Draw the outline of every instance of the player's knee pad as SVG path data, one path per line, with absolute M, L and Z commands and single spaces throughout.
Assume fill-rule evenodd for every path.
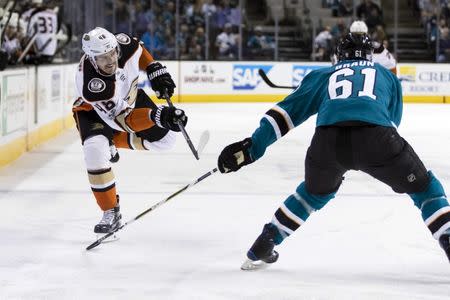
M 109 141 L 105 136 L 101 135 L 96 135 L 88 138 L 84 141 L 83 148 L 84 155 L 86 166 L 88 170 L 100 170 L 110 168 L 110 162 L 111 154 L 110 150 Z
M 422 214 L 426 217 L 441 207 L 448 205 L 444 189 L 440 182 L 434 175 L 430 170 L 428 173 L 429 181 L 424 191 L 416 193 L 409 194 L 412 199 L 417 207 L 422 210 Z
M 148 149 L 156 150 L 158 151 L 162 151 L 167 150 L 171 148 L 175 145 L 176 138 L 176 134 L 172 131 L 168 131 L 166 135 L 164 135 L 161 139 L 154 141 L 151 142 L 147 140 L 144 140 L 144 146 Z
M 327 204 L 330 200 L 334 198 L 336 193 L 332 193 L 324 195 L 319 195 L 310 193 L 307 189 L 304 181 L 298 187 L 296 191 L 296 192 L 301 198 L 303 200 L 307 203 L 306 204 L 310 206 L 312 210 L 318 210 L 320 209 Z

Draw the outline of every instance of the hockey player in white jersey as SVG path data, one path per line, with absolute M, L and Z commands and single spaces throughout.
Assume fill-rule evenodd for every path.
M 57 47 L 57 41 L 56 34 L 58 31 L 58 22 L 57 9 L 50 9 L 42 5 L 44 1 L 40 0 L 32 0 L 32 7 L 23 13 L 21 17 L 27 24 L 26 31 L 26 37 L 33 46 L 26 61 L 34 63 L 47 63 L 51 62 L 56 51 Z
M 102 220 L 94 228 L 95 233 L 108 233 L 120 226 L 119 198 L 116 191 L 115 178 L 110 164 L 120 159 L 116 148 L 136 150 L 167 150 L 174 144 L 175 138 L 174 131 L 180 131 L 177 121 L 186 126 L 187 118 L 183 110 L 172 107 L 155 105 L 143 90 L 137 88 L 140 69 L 146 71 L 152 87 L 158 98 L 173 96 L 175 85 L 166 68 L 154 60 L 151 54 L 135 39 L 123 33 L 114 35 L 105 29 L 98 27 L 82 36 L 82 47 L 85 54 L 81 59 L 76 76 L 76 86 L 77 98 L 73 107 L 74 116 L 81 139 L 88 176 L 92 191 L 100 208 L 104 212 Z
M 388 69 L 395 74 L 397 73 L 397 64 L 396 60 L 392 54 L 385 48 L 383 44 L 375 41 L 373 41 L 374 50 L 372 56 L 372 61 L 379 64 Z M 358 34 L 368 34 L 368 28 L 364 21 L 354 21 L 350 27 L 350 32 Z

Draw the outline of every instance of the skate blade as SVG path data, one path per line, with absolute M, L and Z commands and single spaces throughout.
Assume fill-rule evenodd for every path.
M 265 262 L 260 260 L 256 261 L 250 260 L 251 259 L 246 259 L 246 260 L 241 266 L 241 270 L 248 271 L 252 271 L 257 270 L 264 269 L 268 267 L 268 264 Z
M 108 243 L 118 241 L 120 239 L 118 235 L 117 234 L 113 234 L 113 235 L 102 241 L 102 243 Z M 107 234 L 97 234 L 97 240 L 101 238 Z

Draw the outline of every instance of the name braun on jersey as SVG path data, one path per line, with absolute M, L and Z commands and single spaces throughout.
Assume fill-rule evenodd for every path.
M 335 70 L 338 70 L 344 68 L 348 68 L 357 66 L 361 66 L 374 67 L 374 62 L 364 60 L 361 60 L 357 61 L 350 63 L 339 64 L 335 66 Z

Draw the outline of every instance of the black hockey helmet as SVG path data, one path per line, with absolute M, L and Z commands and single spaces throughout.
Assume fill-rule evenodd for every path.
M 373 46 L 372 42 L 370 38 L 367 34 L 363 33 L 348 33 L 341 39 L 337 47 L 337 56 L 338 62 L 345 60 L 371 60 L 373 52 Z

